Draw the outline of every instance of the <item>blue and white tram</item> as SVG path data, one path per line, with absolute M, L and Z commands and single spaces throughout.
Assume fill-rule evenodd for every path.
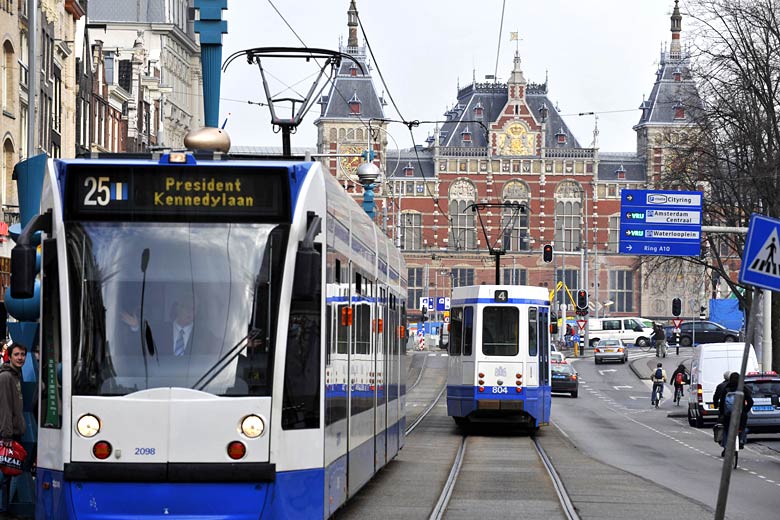
M 548 290 L 541 287 L 509 285 L 505 286 L 480 285 L 454 288 L 452 296 L 447 389 L 448 415 L 452 416 L 456 423 L 505 421 L 536 428 L 549 422 L 551 402 L 550 367 L 550 302 Z
M 47 162 L 39 214 L 26 226 L 13 253 L 12 293 L 21 299 L 33 294 L 37 242 L 42 245 L 39 428 L 37 495 L 38 518 L 184 518 L 191 519 L 326 518 L 402 448 L 405 417 L 401 335 L 406 298 L 404 261 L 395 247 L 319 163 L 267 161 L 172 153 L 160 157 L 57 160 Z

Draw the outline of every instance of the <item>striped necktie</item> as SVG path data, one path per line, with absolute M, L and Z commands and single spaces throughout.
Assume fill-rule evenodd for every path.
M 184 333 L 184 329 L 180 327 L 178 334 L 174 347 L 174 356 L 183 356 L 185 351 Z

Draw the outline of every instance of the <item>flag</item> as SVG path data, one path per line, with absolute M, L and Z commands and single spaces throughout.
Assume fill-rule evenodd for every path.
M 510 32 L 510 41 L 514 41 L 519 40 L 518 36 L 518 32 Z

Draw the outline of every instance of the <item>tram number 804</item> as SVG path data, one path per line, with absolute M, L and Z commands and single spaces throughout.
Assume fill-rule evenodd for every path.
M 492 393 L 499 394 L 506 394 L 508 393 L 508 389 L 507 387 L 499 386 L 495 386 L 493 387 L 492 388 Z

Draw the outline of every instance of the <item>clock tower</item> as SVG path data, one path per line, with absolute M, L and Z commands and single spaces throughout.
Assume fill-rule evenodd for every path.
M 384 112 L 385 101 L 376 91 L 371 75 L 371 66 L 367 58 L 365 46 L 360 45 L 357 36 L 359 18 L 355 0 L 351 0 L 348 11 L 348 45 L 339 44 L 339 51 L 355 59 L 343 58 L 327 94 L 320 97 L 320 115 L 314 124 L 318 127 L 318 153 L 341 156 L 322 161 L 335 177 L 355 195 L 362 193 L 356 174 L 357 168 L 365 159 L 359 155 L 373 153 L 373 162 L 385 173 L 385 152 L 387 145 L 387 136 Z M 384 203 L 380 189 L 375 192 L 378 212 Z

